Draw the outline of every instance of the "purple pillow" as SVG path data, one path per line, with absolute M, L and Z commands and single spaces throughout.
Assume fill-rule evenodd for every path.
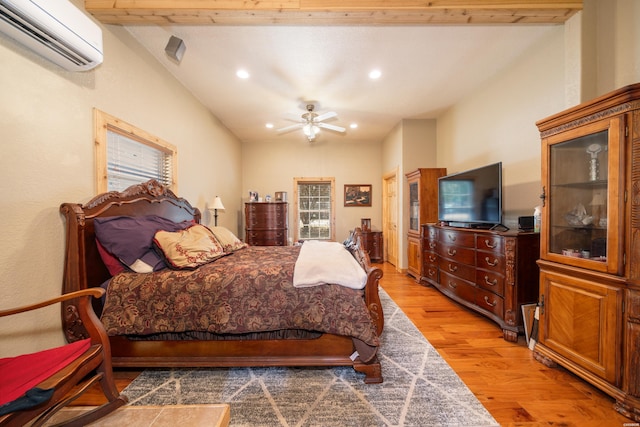
M 166 268 L 167 266 L 161 255 L 158 254 L 154 248 L 153 239 L 156 232 L 160 230 L 173 232 L 187 228 L 195 222 L 191 221 L 184 221 L 179 224 L 165 218 L 153 215 L 137 217 L 125 216 L 94 218 L 95 233 L 98 240 L 104 248 L 132 270 L 141 273 L 156 271 Z

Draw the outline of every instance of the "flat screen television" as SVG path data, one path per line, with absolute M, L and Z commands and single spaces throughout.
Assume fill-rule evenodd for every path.
M 440 222 L 448 223 L 448 225 L 466 227 L 489 227 L 502 224 L 502 163 L 500 162 L 449 175 L 439 178 L 438 211 L 438 218 Z

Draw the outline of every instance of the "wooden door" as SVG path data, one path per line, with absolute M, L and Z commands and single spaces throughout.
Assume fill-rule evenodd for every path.
M 398 248 L 397 227 L 398 209 L 397 186 L 397 172 L 396 171 L 383 177 L 383 233 L 384 255 L 384 260 L 397 267 L 398 265 Z

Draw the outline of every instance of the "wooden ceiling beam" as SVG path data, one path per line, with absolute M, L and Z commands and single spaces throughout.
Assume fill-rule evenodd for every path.
M 136 24 L 233 25 L 263 25 L 278 24 L 301 25 L 407 25 L 450 24 L 560 24 L 582 9 L 582 0 L 433 0 L 429 1 L 407 0 L 253 0 L 85 0 L 85 9 L 102 23 L 132 25 Z

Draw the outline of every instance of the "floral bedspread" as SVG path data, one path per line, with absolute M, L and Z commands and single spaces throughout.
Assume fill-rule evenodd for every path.
M 370 317 L 363 298 L 363 291 L 334 285 L 293 288 L 293 271 L 300 248 L 295 246 L 281 247 L 252 246 L 242 249 L 196 269 L 179 271 L 169 269 L 146 274 L 122 273 L 112 278 L 109 284 L 101 319 L 109 335 L 144 335 L 167 332 L 204 331 L 215 333 L 239 333 L 273 331 L 287 329 L 302 329 L 353 337 L 370 346 L 377 347 L 379 342 L 375 327 Z

